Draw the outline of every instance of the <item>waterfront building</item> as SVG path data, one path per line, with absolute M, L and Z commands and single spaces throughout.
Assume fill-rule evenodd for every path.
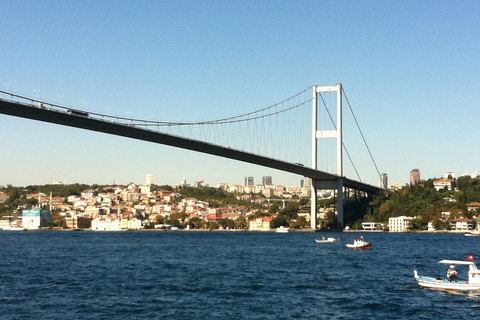
M 451 231 L 469 231 L 474 229 L 474 224 L 473 220 L 466 218 L 457 218 L 450 221 L 451 229 Z
M 75 215 L 76 216 L 64 218 L 66 219 L 65 220 L 67 228 L 78 229 L 76 228 L 85 229 L 90 228 L 92 219 L 91 218 L 83 217 L 79 217 Z
M 142 222 L 140 219 L 134 218 L 130 218 L 132 219 L 122 219 L 121 222 L 121 229 L 126 230 L 124 229 L 133 230 L 137 230 L 142 228 Z
M 400 217 L 393 217 L 389 218 L 389 222 L 388 227 L 390 232 L 404 232 L 408 231 L 410 221 L 414 219 L 414 217 L 402 216 L 398 216 Z
M 368 231 L 379 230 L 383 230 L 383 228 L 384 224 L 379 222 L 362 222 L 362 229 Z
M 262 217 L 249 221 L 249 230 L 252 231 L 269 231 L 270 229 L 270 222 L 274 219 L 271 217 Z
M 22 215 L 22 224 L 23 228 L 28 229 L 37 229 L 52 223 L 52 218 L 51 211 L 37 208 L 38 209 L 23 210 Z
M 94 231 L 120 231 L 121 229 L 121 219 L 118 219 L 115 215 L 112 215 L 108 216 L 104 216 L 98 217 L 92 220 L 92 226 L 91 230 Z
M 414 185 L 415 184 L 419 183 L 421 179 L 420 175 L 420 171 L 417 167 L 416 169 L 413 169 L 410 173 L 410 184 Z

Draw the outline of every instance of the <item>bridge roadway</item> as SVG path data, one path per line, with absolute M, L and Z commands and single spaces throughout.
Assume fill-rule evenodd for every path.
M 226 147 L 209 143 L 136 127 L 124 124 L 93 117 L 82 111 L 76 114 L 44 107 L 40 107 L 9 100 L 0 99 L 0 114 L 2 114 L 35 120 L 57 124 L 126 137 L 185 149 L 245 162 L 267 167 L 304 176 L 323 181 L 333 181 L 337 179 L 335 175 L 303 166 Z M 353 180 L 344 177 L 343 184 L 346 187 L 370 193 L 378 193 L 379 188 Z

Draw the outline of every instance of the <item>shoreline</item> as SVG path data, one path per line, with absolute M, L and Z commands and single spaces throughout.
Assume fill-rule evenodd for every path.
M 176 230 L 162 229 L 145 229 L 129 230 L 125 229 L 121 230 L 91 230 L 90 228 L 80 229 L 52 228 L 43 228 L 39 229 L 32 229 L 16 230 L 0 229 L 0 232 L 4 231 L 7 232 L 23 232 L 27 231 L 32 232 L 80 232 L 78 231 L 87 232 L 250 232 L 255 233 L 259 232 L 266 233 L 277 233 L 276 229 L 264 230 L 233 229 L 180 229 Z M 386 233 L 390 234 L 411 233 L 420 233 L 443 234 L 464 234 L 472 231 L 449 231 L 445 230 L 435 231 L 416 231 L 396 232 L 392 232 L 380 230 L 351 230 L 347 229 L 339 230 L 335 230 L 325 229 L 315 230 L 308 228 L 301 229 L 290 229 L 289 233 L 293 233 L 297 232 L 302 233 L 330 233 L 334 232 L 347 233 Z

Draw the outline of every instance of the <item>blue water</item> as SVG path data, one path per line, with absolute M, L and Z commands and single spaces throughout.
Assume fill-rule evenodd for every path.
M 358 251 L 347 249 L 344 244 L 360 234 L 347 233 L 325 234 L 342 239 L 336 243 L 317 243 L 313 240 L 321 235 L 317 233 L 291 233 L 287 234 L 238 232 L 4 232 L 0 233 L 0 319 L 277 319 L 441 319 L 476 319 L 480 310 L 480 294 L 452 293 L 418 288 L 413 278 L 413 269 L 418 269 L 420 274 L 436 276 L 441 271 L 436 261 L 443 259 L 464 259 L 468 253 L 480 256 L 480 237 L 467 237 L 451 234 L 364 234 L 365 239 L 373 243 L 370 251 Z

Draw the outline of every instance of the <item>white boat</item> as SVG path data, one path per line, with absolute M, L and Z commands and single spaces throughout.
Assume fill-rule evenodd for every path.
M 1 230 L 6 231 L 27 231 L 27 229 L 19 227 L 9 226 L 3 226 L 1 229 Z
M 287 227 L 281 226 L 277 228 L 276 231 L 278 233 L 287 233 L 291 230 Z
M 371 243 L 367 242 L 363 239 L 363 236 L 362 236 L 358 239 L 353 239 L 352 242 L 346 244 L 347 248 L 354 249 L 363 250 L 368 249 L 371 247 Z
M 417 270 L 414 270 L 414 276 L 417 282 L 420 286 L 424 288 L 437 289 L 449 290 L 464 291 L 476 291 L 480 290 L 480 271 L 473 260 L 468 261 L 456 260 L 442 260 L 437 262 L 441 264 L 458 265 L 467 265 L 469 270 L 468 271 L 468 281 L 460 280 L 449 280 L 445 278 L 439 277 L 433 277 L 419 276 Z
M 331 237 L 326 238 L 323 236 L 322 235 L 321 239 L 316 239 L 314 240 L 318 243 L 329 243 L 336 242 L 340 239 Z
M 480 236 L 480 231 L 471 231 L 473 232 L 469 232 L 465 233 L 465 236 Z

